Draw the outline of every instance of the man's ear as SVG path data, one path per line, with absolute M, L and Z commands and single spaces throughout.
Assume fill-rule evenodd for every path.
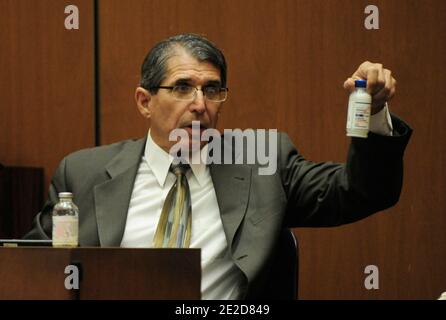
M 139 112 L 141 113 L 144 118 L 149 119 L 151 115 L 151 110 L 149 106 L 151 98 L 151 93 L 145 89 L 141 87 L 137 87 L 135 93 L 135 99 Z

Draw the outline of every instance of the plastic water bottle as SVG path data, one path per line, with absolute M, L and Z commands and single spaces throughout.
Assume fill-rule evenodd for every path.
M 347 124 L 346 126 L 347 136 L 365 138 L 367 138 L 369 130 L 372 98 L 370 94 L 366 90 L 367 84 L 367 80 L 355 80 L 355 90 L 350 94 L 348 107 Z
M 78 232 L 79 210 L 73 201 L 73 194 L 69 192 L 61 192 L 59 195 L 59 202 L 54 206 L 52 214 L 52 223 L 53 221 L 52 236 L 53 246 L 58 247 L 74 247 L 78 246 Z

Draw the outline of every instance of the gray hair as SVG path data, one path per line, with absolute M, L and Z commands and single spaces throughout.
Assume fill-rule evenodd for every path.
M 164 40 L 155 45 L 149 52 L 145 58 L 141 68 L 141 81 L 140 86 L 154 94 L 159 90 L 154 87 L 159 86 L 166 77 L 166 66 L 167 62 L 175 53 L 175 47 L 181 47 L 194 58 L 201 62 L 208 62 L 220 70 L 222 86 L 226 88 L 227 67 L 224 55 L 213 43 L 204 37 L 196 34 L 182 34 L 171 37 Z

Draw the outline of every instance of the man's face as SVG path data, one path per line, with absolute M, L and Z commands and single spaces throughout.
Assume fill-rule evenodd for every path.
M 192 133 L 192 121 L 200 121 L 200 136 L 203 131 L 208 128 L 215 128 L 217 123 L 219 110 L 223 102 L 213 102 L 205 99 L 201 90 L 197 91 L 194 100 L 190 101 L 182 101 L 176 100 L 170 90 L 166 89 L 159 89 L 156 94 L 149 94 L 149 100 L 147 106 L 147 116 L 151 121 L 151 138 L 162 148 L 168 152 L 171 147 L 177 142 L 175 141 L 169 141 L 169 135 L 171 131 L 177 128 L 185 129 L 189 134 L 190 140 Z M 160 85 L 165 86 L 188 85 L 196 87 L 200 89 L 206 86 L 213 85 L 221 85 L 220 70 L 208 62 L 200 62 L 183 50 L 180 50 L 167 61 L 166 78 Z M 201 142 L 200 147 L 204 146 L 207 142 Z

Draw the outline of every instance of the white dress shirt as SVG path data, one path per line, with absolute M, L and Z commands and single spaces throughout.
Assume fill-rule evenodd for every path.
M 202 270 L 201 289 L 202 299 L 236 299 L 241 297 L 240 287 L 245 280 L 244 276 L 231 259 L 221 219 L 216 196 L 209 169 L 204 163 L 199 164 L 191 164 L 191 168 L 186 175 L 190 187 L 192 207 L 192 217 L 191 248 L 201 248 L 201 266 Z M 153 239 L 158 223 L 164 201 L 175 180 L 175 174 L 168 172 L 173 158 L 153 141 L 149 132 L 145 149 L 135 181 L 129 207 L 127 219 L 123 238 L 120 247 L 153 247 Z M 201 152 L 207 152 L 206 145 Z

